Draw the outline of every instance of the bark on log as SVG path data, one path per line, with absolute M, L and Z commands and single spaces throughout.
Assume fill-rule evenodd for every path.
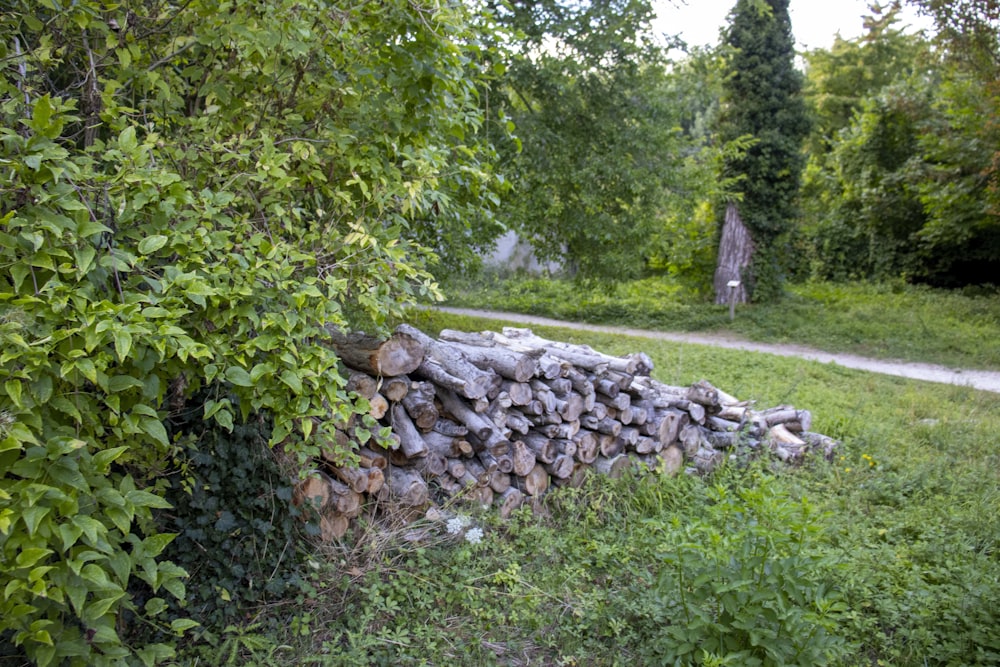
M 392 409 L 392 429 L 399 436 L 401 450 L 409 459 L 427 455 L 429 448 L 404 408 L 401 404 L 395 404 Z
M 326 329 L 336 353 L 347 367 L 378 377 L 405 375 L 411 373 L 419 366 L 425 355 L 424 347 L 418 340 L 399 331 L 385 340 L 364 334 L 346 334 L 332 325 L 327 325 Z
M 525 494 L 536 497 L 542 495 L 548 489 L 550 481 L 550 475 L 541 464 L 536 464 L 528 474 L 522 477 L 515 478 L 514 485 Z
M 395 377 L 385 378 L 381 387 L 381 393 L 391 402 L 398 402 L 402 400 L 408 392 L 410 387 L 411 381 L 407 376 Z
M 572 474 L 575 464 L 573 457 L 565 454 L 559 454 L 552 463 L 546 464 L 545 469 L 554 477 L 560 479 L 568 478 Z
M 601 456 L 596 459 L 594 466 L 595 470 L 612 478 L 620 478 L 631 465 L 630 459 L 625 454 L 620 454 L 613 457 L 607 457 Z
M 452 345 L 437 341 L 411 325 L 401 324 L 396 328 L 395 332 L 407 335 L 418 341 L 425 348 L 425 359 L 417 369 L 421 374 L 433 369 L 434 374 L 439 375 L 437 365 L 448 376 L 459 378 L 463 385 L 461 390 L 454 386 L 450 387 L 470 399 L 478 399 L 486 396 L 498 378 L 493 370 L 486 371 L 481 370 L 462 354 L 461 350 Z M 437 383 L 437 377 L 429 377 Z
M 671 476 L 675 475 L 683 469 L 684 459 L 684 453 L 682 449 L 676 445 L 672 445 L 663 449 L 659 454 L 662 461 L 661 469 L 664 474 Z
M 423 431 L 431 430 L 435 425 L 439 417 L 439 412 L 434 402 L 436 397 L 434 385 L 429 382 L 413 382 L 401 402 L 416 426 Z
M 510 486 L 495 499 L 495 503 L 498 508 L 499 516 L 503 519 L 509 519 L 513 512 L 521 506 L 525 500 L 522 492 L 514 486 Z
M 580 463 L 588 465 L 593 463 L 597 456 L 599 451 L 599 440 L 597 435 L 589 431 L 582 431 L 574 437 L 574 441 L 577 445 L 576 458 Z
M 513 464 L 512 473 L 518 476 L 524 476 L 529 473 L 536 463 L 536 457 L 535 452 L 528 447 L 522 440 L 516 440 L 512 442 L 511 457 Z
M 363 493 L 367 492 L 369 482 L 369 478 L 367 468 L 334 466 L 330 468 L 331 474 L 345 484 L 354 491 L 358 493 Z
M 388 471 L 387 479 L 383 491 L 388 490 L 388 498 L 401 505 L 411 507 L 423 506 L 427 503 L 429 495 L 427 484 L 418 472 L 412 469 L 393 467 Z

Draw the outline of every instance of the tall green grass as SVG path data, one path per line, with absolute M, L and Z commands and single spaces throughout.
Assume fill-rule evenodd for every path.
M 316 555 L 315 596 L 261 612 L 287 615 L 288 632 L 261 648 L 235 631 L 226 647 L 236 664 L 399 665 L 901 665 L 988 665 L 1000 663 L 1000 398 L 995 394 L 875 375 L 828 365 L 761 354 L 538 327 L 545 337 L 584 343 L 614 355 L 643 350 L 655 361 L 657 379 L 684 384 L 704 378 L 731 393 L 765 406 L 787 403 L 813 411 L 814 429 L 843 441 L 833 461 L 814 460 L 796 469 L 772 468 L 770 464 L 724 469 L 709 479 L 645 475 L 616 480 L 594 477 L 581 489 L 559 489 L 547 496 L 540 515 L 524 510 L 507 523 L 478 508 L 458 508 L 485 532 L 481 543 L 473 544 L 429 521 L 373 525 L 325 555 Z M 471 330 L 496 329 L 502 323 L 419 312 L 413 322 L 431 334 L 443 327 Z
M 816 283 L 789 286 L 785 298 L 778 304 L 739 306 L 735 320 L 730 321 L 728 306 L 712 304 L 667 278 L 653 278 L 614 285 L 589 285 L 560 280 L 486 274 L 474 280 L 458 281 L 445 286 L 449 305 L 493 309 L 541 315 L 567 320 L 675 331 L 727 332 L 758 341 L 805 344 L 833 352 L 850 352 L 873 357 L 932 362 L 967 368 L 1000 369 L 1000 293 L 987 290 L 965 293 L 898 284 L 887 285 Z

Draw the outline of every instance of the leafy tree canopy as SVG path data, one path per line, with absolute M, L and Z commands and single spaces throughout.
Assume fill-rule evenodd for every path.
M 727 160 L 726 176 L 742 179 L 738 187 L 742 195 L 739 210 L 753 240 L 755 250 L 748 279 L 754 300 L 774 300 L 780 293 L 785 253 L 781 237 L 792 228 L 803 160 L 801 145 L 811 126 L 801 94 L 802 76 L 794 67 L 794 47 L 787 0 L 769 0 L 765 3 L 739 0 L 731 12 L 724 42 L 730 49 L 723 92 L 720 134 L 723 140 L 734 141 L 747 135 L 756 141 L 744 154 Z
M 377 327 L 414 297 L 437 290 L 426 268 L 432 249 L 447 252 L 476 240 L 467 223 L 491 209 L 499 183 L 477 131 L 483 120 L 478 94 L 496 58 L 482 46 L 492 27 L 459 4 L 398 0 L 337 5 L 322 1 L 113 3 L 100 0 L 40 3 L 16 0 L 0 14 L 0 159 L 5 179 L 0 192 L 0 557 L 0 638 L 21 647 L 37 664 L 110 664 L 131 655 L 117 619 L 127 610 L 170 634 L 191 626 L 184 619 L 166 625 L 162 596 L 184 597 L 183 571 L 157 558 L 170 539 L 150 523 L 151 509 L 164 506 L 154 472 L 184 443 L 171 441 L 163 424 L 171 408 L 201 388 L 209 390 L 203 416 L 228 429 L 251 413 L 267 414 L 274 426 L 270 440 L 306 457 L 324 442 L 328 422 L 365 410 L 363 400 L 346 393 L 336 357 L 323 345 L 324 325 Z M 158 599 L 138 609 L 128 590 L 141 579 Z M 147 665 L 171 653 L 168 644 L 134 648 Z

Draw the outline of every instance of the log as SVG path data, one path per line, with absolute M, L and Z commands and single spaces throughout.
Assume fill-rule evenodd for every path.
M 336 513 L 326 513 L 321 515 L 319 524 L 321 540 L 325 542 L 334 542 L 344 537 L 349 529 L 350 521 L 346 516 Z
M 388 498 L 402 506 L 416 507 L 425 505 L 428 501 L 429 493 L 426 482 L 417 471 L 410 469 L 397 467 L 387 468 L 388 476 L 383 491 L 388 490 Z
M 425 456 L 418 458 L 415 467 L 421 474 L 424 478 L 428 480 L 443 474 L 448 470 L 447 464 L 448 459 L 439 453 L 430 451 Z
M 545 465 L 545 470 L 554 477 L 560 479 L 566 479 L 572 474 L 575 464 L 573 457 L 565 454 L 560 454 L 550 463 Z
M 506 491 L 511 488 L 511 475 L 498 470 L 491 474 L 489 480 L 488 485 L 496 494 L 502 494 Z
M 425 358 L 416 370 L 422 374 L 433 367 L 434 374 L 438 373 L 438 366 L 444 371 L 444 375 L 459 378 L 463 385 L 460 390 L 454 386 L 449 387 L 469 399 L 484 398 L 498 379 L 494 370 L 483 371 L 472 363 L 456 346 L 435 340 L 418 329 L 408 324 L 400 324 L 394 331 L 411 337 L 425 348 Z M 437 378 L 427 376 L 437 383 Z
M 406 375 L 416 370 L 424 358 L 425 350 L 420 342 L 405 333 L 397 332 L 385 340 L 364 334 L 346 334 L 332 325 L 327 325 L 325 329 L 338 356 L 347 367 L 376 377 Z
M 520 353 L 501 347 L 488 347 L 468 345 L 452 342 L 451 346 L 462 353 L 471 363 L 482 370 L 491 370 L 503 377 L 516 382 L 525 382 L 534 377 L 538 369 L 538 358 L 541 354 L 536 355 Z M 441 336 L 442 340 L 447 340 L 444 330 Z
M 595 462 L 594 468 L 597 472 L 607 475 L 612 478 L 620 478 L 631 465 L 630 459 L 625 454 L 620 454 L 612 457 L 599 456 Z
M 606 434 L 599 435 L 599 447 L 600 455 L 606 458 L 612 458 L 619 455 L 624 449 L 623 444 L 616 435 Z
M 528 474 L 522 477 L 515 478 L 513 482 L 518 489 L 527 495 L 537 497 L 545 493 L 549 486 L 550 482 L 550 478 L 549 474 L 541 464 L 536 464 Z
M 536 463 L 536 457 L 535 452 L 528 447 L 523 441 L 519 440 L 512 441 L 512 447 L 510 455 L 513 463 L 512 472 L 517 476 L 524 476 L 529 473 Z
M 534 398 L 533 392 L 530 385 L 526 382 L 512 382 L 508 381 L 503 383 L 501 387 L 509 396 L 513 406 L 524 406 L 529 404 Z
M 347 383 L 344 389 L 348 392 L 353 392 L 369 400 L 373 398 L 378 391 L 377 380 L 366 373 L 355 371 L 349 374 Z
M 436 395 L 434 385 L 429 382 L 413 382 L 401 402 L 415 425 L 423 431 L 431 430 L 438 421 L 439 413 L 434 401 Z
M 460 479 L 465 476 L 467 469 L 465 463 L 459 459 L 455 458 L 451 458 L 447 460 L 448 474 L 456 479 Z
M 686 456 L 691 457 L 695 456 L 699 450 L 703 447 L 704 442 L 701 429 L 698 425 L 690 424 L 683 427 L 679 434 L 678 439 Z
M 408 393 L 411 381 L 408 377 L 392 377 L 384 379 L 381 386 L 380 391 L 389 402 L 400 402 L 405 396 Z
M 495 425 L 482 415 L 474 411 L 451 390 L 438 386 L 436 393 L 444 409 L 456 420 L 468 429 L 468 434 L 474 436 L 481 441 L 489 440 L 497 429 Z
M 374 419 L 379 420 L 383 418 L 387 413 L 390 407 L 387 399 L 379 393 L 376 393 L 369 401 L 369 410 L 368 412 Z
M 684 452 L 678 445 L 672 445 L 661 450 L 659 454 L 662 461 L 660 470 L 665 474 L 669 476 L 675 475 L 683 469 L 684 459 Z
M 566 361 L 579 368 L 599 373 L 609 369 L 618 372 L 633 374 L 639 365 L 639 360 L 632 358 L 614 357 L 598 352 L 587 346 L 566 343 L 547 340 L 536 335 L 528 329 L 509 327 L 504 327 L 503 334 L 507 338 L 536 349 L 542 349 L 548 354 Z
M 448 458 L 461 457 L 464 453 L 461 444 L 461 438 L 446 435 L 433 431 L 422 434 L 423 439 L 429 451 Z M 468 448 L 471 449 L 471 444 Z
M 384 474 L 381 468 L 375 467 L 367 468 L 368 484 L 366 491 L 369 494 L 377 494 L 384 485 Z
M 551 439 L 537 432 L 530 432 L 519 439 L 529 450 L 533 452 L 536 458 L 543 463 L 551 463 L 555 458 L 558 453 Z
M 509 486 L 505 491 L 501 493 L 496 497 L 494 502 L 498 509 L 499 516 L 503 519 L 509 519 L 513 512 L 523 504 L 524 500 L 524 495 L 520 490 L 513 486 Z
M 400 447 L 404 455 L 409 458 L 414 458 L 427 455 L 429 448 L 402 405 L 397 403 L 393 407 L 391 412 L 393 432 L 400 437 Z
M 350 487 L 334 479 L 328 478 L 326 480 L 330 487 L 331 493 L 329 500 L 329 507 L 338 513 L 349 518 L 354 518 L 360 514 L 363 498 L 361 493 L 353 491 Z
M 384 469 L 388 466 L 388 461 L 386 457 L 383 453 L 379 453 L 368 447 L 363 447 L 358 449 L 357 453 L 359 458 L 359 466 L 365 468 L 375 468 Z
M 599 440 L 597 435 L 589 431 L 582 431 L 574 437 L 574 441 L 577 445 L 576 458 L 580 463 L 588 465 L 593 463 L 597 456 L 599 451 Z
M 324 474 L 318 471 L 313 471 L 295 485 L 292 500 L 295 506 L 307 506 L 319 512 L 330 504 L 332 490 L 328 482 L 329 478 Z
M 345 484 L 352 490 L 358 493 L 367 493 L 369 482 L 368 468 L 352 467 L 334 466 L 329 468 L 333 476 Z
M 466 426 L 447 419 L 439 419 L 432 428 L 432 431 L 445 435 L 453 437 L 465 437 L 469 432 Z

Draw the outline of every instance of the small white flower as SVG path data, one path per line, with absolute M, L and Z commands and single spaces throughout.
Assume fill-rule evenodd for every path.
M 478 527 L 474 527 L 467 531 L 465 537 L 466 541 L 472 544 L 479 544 L 482 540 L 484 534 L 482 529 Z
M 469 517 L 462 515 L 454 517 L 447 522 L 447 532 L 451 535 L 455 535 L 461 532 L 465 528 L 470 525 L 471 521 Z

